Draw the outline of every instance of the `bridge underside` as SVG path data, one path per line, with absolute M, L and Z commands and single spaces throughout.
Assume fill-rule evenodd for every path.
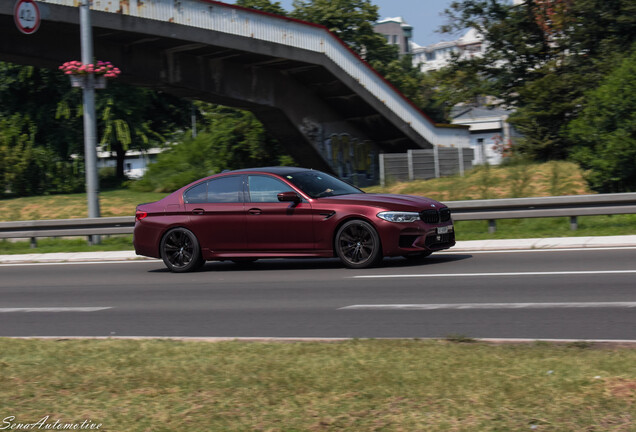
M 95 58 L 111 61 L 123 70 L 121 78 L 124 82 L 154 88 L 182 97 L 202 100 L 250 110 L 262 121 L 269 132 L 279 140 L 300 165 L 331 171 L 345 177 L 361 172 L 369 182 L 377 178 L 377 156 L 379 152 L 402 152 L 408 149 L 432 146 L 368 93 L 359 83 L 339 69 L 324 55 L 243 37 L 129 16 L 92 11 Z M 43 22 L 36 34 L 24 35 L 18 32 L 12 18 L 13 1 L 0 0 L 0 60 L 56 69 L 64 61 L 80 58 L 79 25 L 79 11 L 75 8 L 43 4 Z

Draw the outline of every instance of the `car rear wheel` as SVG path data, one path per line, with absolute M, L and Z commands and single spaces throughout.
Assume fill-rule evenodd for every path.
M 179 273 L 192 271 L 201 267 L 206 262 L 202 259 L 199 243 L 195 235 L 190 231 L 184 228 L 174 228 L 163 236 L 160 247 L 161 256 L 166 266 L 170 271 Z
M 338 231 L 335 238 L 335 249 L 336 253 L 345 266 L 352 268 L 365 268 L 370 267 L 378 263 L 382 258 L 382 251 L 379 237 L 373 226 L 367 222 L 360 220 L 351 220 L 342 225 Z

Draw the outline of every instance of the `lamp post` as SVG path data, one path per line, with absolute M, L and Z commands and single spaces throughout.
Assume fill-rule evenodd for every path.
M 100 217 L 99 194 L 99 184 L 96 163 L 97 158 L 96 145 L 95 83 L 95 78 L 94 74 L 90 73 L 84 77 L 83 98 L 84 138 L 85 162 L 86 186 L 88 209 L 88 215 L 91 219 Z M 94 58 L 93 53 L 92 27 L 90 13 L 90 0 L 81 0 L 80 7 L 81 61 L 85 64 L 92 63 Z M 94 235 L 89 237 L 89 244 L 97 244 L 101 241 L 99 236 Z

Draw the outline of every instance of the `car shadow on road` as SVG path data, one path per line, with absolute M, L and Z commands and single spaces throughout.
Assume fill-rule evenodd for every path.
M 299 258 L 289 259 L 264 259 L 253 262 L 212 261 L 207 262 L 198 272 L 268 271 L 295 270 L 315 270 L 346 269 L 338 258 Z M 442 255 L 432 255 L 428 257 L 420 259 L 407 259 L 400 257 L 386 258 L 378 265 L 373 268 L 402 268 L 424 266 L 439 265 L 472 258 L 473 255 L 465 253 L 446 253 Z M 169 272 L 168 268 L 156 268 L 148 271 L 151 273 Z

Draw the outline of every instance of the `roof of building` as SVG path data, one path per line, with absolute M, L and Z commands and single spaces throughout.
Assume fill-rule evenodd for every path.
M 462 119 L 466 119 L 498 117 L 506 116 L 512 113 L 512 111 L 501 108 L 496 107 L 492 107 L 478 106 L 480 107 L 462 105 L 464 106 L 455 106 L 451 111 L 451 117 L 455 120 Z
M 412 28 L 412 26 L 410 25 L 405 21 L 403 17 L 394 17 L 390 18 L 385 18 L 375 22 L 375 25 L 387 23 L 397 23 L 401 25 L 403 27 L 407 27 Z

